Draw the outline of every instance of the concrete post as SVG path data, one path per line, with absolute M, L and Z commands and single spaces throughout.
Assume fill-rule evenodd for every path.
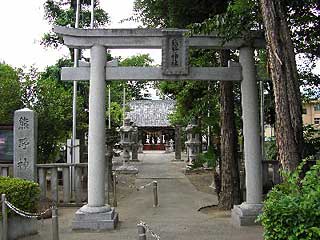
M 157 181 L 153 181 L 153 190 L 154 202 L 153 207 L 158 207 L 158 185 Z
M 58 172 L 56 167 L 52 167 L 51 170 L 51 195 L 52 201 L 56 204 L 58 204 L 59 199 L 58 195 L 59 197 L 58 190 Z
M 63 199 L 64 203 L 69 203 L 70 201 L 70 177 L 69 179 L 70 175 L 70 169 L 69 167 L 65 167 L 64 169 L 63 167 Z
M 58 214 L 58 210 L 56 206 L 55 205 L 52 209 L 52 239 L 55 240 L 59 240 L 59 231 Z
M 239 60 L 242 66 L 242 73 L 243 79 L 241 83 L 241 90 L 243 121 L 244 151 L 245 168 L 246 178 L 246 202 L 234 207 L 232 211 L 232 216 L 234 221 L 238 226 L 255 224 L 254 221 L 256 217 L 262 209 L 262 170 L 261 147 L 259 121 L 258 94 L 257 86 L 256 71 L 254 63 L 254 49 L 250 47 L 242 47 L 240 50 Z
M 1 195 L 2 209 L 2 240 L 7 240 L 8 238 L 8 218 L 7 214 L 6 203 L 5 204 L 6 199 L 5 194 L 3 194 Z
M 113 206 L 116 207 L 117 207 L 117 185 L 116 187 L 117 181 L 117 176 L 114 172 L 113 175 Z
M 40 194 L 40 199 L 45 199 L 46 197 L 47 186 L 46 181 L 46 169 L 44 168 L 38 168 L 39 182 L 40 187 L 41 191 Z
M 106 49 L 100 45 L 93 45 L 91 49 L 90 87 L 89 90 L 89 122 L 88 145 L 88 204 L 84 206 L 76 212 L 75 218 L 73 222 L 73 229 L 86 229 L 91 230 L 114 229 L 119 217 L 110 206 L 105 204 L 105 170 L 106 166 L 105 162 L 105 113 L 106 109 L 105 104 L 105 83 Z
M 181 161 L 181 131 L 180 126 L 176 126 L 175 129 L 175 161 Z

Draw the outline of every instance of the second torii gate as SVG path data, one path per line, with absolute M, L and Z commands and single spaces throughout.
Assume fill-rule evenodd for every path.
M 105 93 L 105 80 L 208 80 L 231 81 L 241 81 L 241 93 L 243 116 L 244 153 L 246 177 L 246 202 L 235 206 L 232 211 L 232 221 L 238 225 L 251 225 L 262 208 L 262 164 L 260 139 L 257 81 L 254 60 L 254 48 L 265 48 L 265 42 L 263 36 L 257 34 L 248 41 L 240 38 L 224 43 L 223 39 L 214 34 L 185 37 L 186 30 L 168 29 L 76 29 L 56 26 L 53 31 L 63 37 L 64 44 L 71 48 L 90 49 L 91 57 L 90 66 L 75 68 L 62 68 L 62 80 L 90 80 L 89 99 L 88 173 L 88 204 L 82 207 L 76 212 L 73 224 L 73 229 L 87 229 L 91 230 L 102 229 L 114 229 L 118 219 L 118 215 L 115 210 L 105 203 Z M 110 49 L 153 48 L 162 49 L 162 67 L 107 67 L 106 62 L 106 48 Z M 207 68 L 188 67 L 188 47 L 195 48 L 228 49 L 239 49 L 239 63 L 229 62 L 229 67 Z

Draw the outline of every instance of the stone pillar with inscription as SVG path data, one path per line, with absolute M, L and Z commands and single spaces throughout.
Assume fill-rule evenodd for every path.
M 35 112 L 27 108 L 26 108 L 15 111 L 14 116 L 14 177 L 20 178 L 33 181 L 37 181 L 37 173 L 36 169 L 37 155 L 37 116 Z

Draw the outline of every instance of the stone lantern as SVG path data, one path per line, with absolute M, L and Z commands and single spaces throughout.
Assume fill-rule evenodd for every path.
M 132 134 L 134 130 L 130 123 L 130 119 L 126 118 L 124 122 L 124 125 L 120 127 L 119 131 L 120 133 L 120 143 L 123 149 L 123 167 L 127 167 L 130 157 L 130 150 L 133 144 L 133 138 Z
M 187 147 L 188 159 L 188 165 L 191 165 L 198 160 L 198 154 L 199 156 L 201 142 L 200 141 L 200 137 L 199 133 L 196 133 L 195 130 L 197 127 L 197 125 L 194 120 L 186 128 L 187 140 L 185 143 Z

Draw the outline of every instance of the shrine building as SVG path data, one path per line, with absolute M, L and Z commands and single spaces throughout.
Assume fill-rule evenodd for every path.
M 175 105 L 175 100 L 136 100 L 131 102 L 128 104 L 130 109 L 126 116 L 131 119 L 138 128 L 139 136 L 139 140 L 144 144 L 144 150 L 165 150 L 165 142 L 170 140 L 170 139 L 174 140 L 175 138 L 174 126 L 171 125 L 168 118 L 169 114 L 173 112 Z

